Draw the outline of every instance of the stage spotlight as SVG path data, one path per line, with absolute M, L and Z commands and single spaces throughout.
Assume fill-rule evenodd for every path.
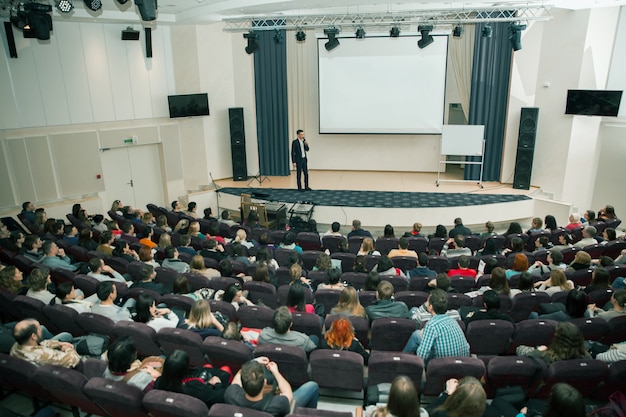
M 456 25 L 453 30 L 453 37 L 459 38 L 462 37 L 464 30 L 464 28 L 460 25 Z
M 393 26 L 390 31 L 390 37 L 399 37 L 400 35 L 400 31 L 399 27 L 395 26 Z
M 299 42 L 304 42 L 306 39 L 306 34 L 302 29 L 298 29 L 298 30 L 296 33 L 296 40 Z
M 275 29 L 274 32 L 274 41 L 276 44 L 280 44 L 283 40 L 283 34 L 279 29 Z
M 509 31 L 510 33 L 509 38 L 513 51 L 517 51 L 522 49 L 521 38 L 521 32 L 526 29 L 527 26 L 513 23 L 509 24 Z
M 325 43 L 325 50 L 330 51 L 337 47 L 340 43 L 338 39 L 336 37 L 340 30 L 334 27 L 330 27 L 326 29 L 324 29 L 324 33 L 328 38 L 328 42 Z
M 356 30 L 355 35 L 357 39 L 364 39 L 366 35 L 366 33 L 363 27 L 360 27 Z
M 482 37 L 485 38 L 491 38 L 493 30 L 492 27 L 488 24 L 484 26 L 482 30 Z
M 33 2 L 23 4 L 24 11 L 19 11 L 18 13 L 20 25 L 22 23 L 23 35 L 26 38 L 36 38 L 40 40 L 46 40 L 50 39 L 50 31 L 52 31 L 52 19 L 50 14 L 52 9 L 51 5 Z
M 152 21 L 156 19 L 157 8 L 158 8 L 157 0 L 135 0 L 134 2 L 138 9 L 141 15 L 142 21 Z
M 421 34 L 421 38 L 417 43 L 418 46 L 421 50 L 434 42 L 434 38 L 430 35 L 430 33 L 433 29 L 433 25 L 419 25 L 418 30 Z
M 57 9 L 62 13 L 70 13 L 74 7 L 72 1 L 70 0 L 56 0 L 55 3 Z
M 243 36 L 247 41 L 247 45 L 245 48 L 245 50 L 247 54 L 251 54 L 255 52 L 259 47 L 258 40 L 258 34 L 252 31 L 248 33 L 244 33 Z
M 127 3 L 129 1 L 127 0 L 117 0 L 118 3 L 123 5 Z
M 102 6 L 101 0 L 84 0 L 84 3 L 87 8 L 93 11 L 98 11 Z

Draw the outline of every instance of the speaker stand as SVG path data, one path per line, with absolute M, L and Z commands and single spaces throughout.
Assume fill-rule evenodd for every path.
M 261 186 L 264 181 L 268 181 L 271 182 L 271 179 L 267 176 L 261 174 L 260 171 L 255 175 L 254 176 L 250 176 L 250 181 L 249 179 L 248 186 L 249 186 L 255 181 L 257 181 Z

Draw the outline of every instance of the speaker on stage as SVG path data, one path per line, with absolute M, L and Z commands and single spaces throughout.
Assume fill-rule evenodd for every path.
M 538 120 L 538 116 L 539 108 L 533 107 L 523 107 L 521 110 L 520 124 L 518 138 L 518 144 L 513 184 L 513 188 L 529 190 L 530 185 L 534 153 L 534 149 Z
M 230 132 L 231 150 L 233 173 L 233 181 L 245 181 L 248 179 L 247 174 L 247 164 L 245 144 L 245 134 L 243 112 L 243 108 L 229 108 L 229 118 Z

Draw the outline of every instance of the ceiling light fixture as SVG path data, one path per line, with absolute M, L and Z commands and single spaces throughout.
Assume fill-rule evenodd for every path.
M 55 3 L 57 9 L 62 13 L 70 13 L 74 7 L 72 1 L 70 0 L 56 0 Z
M 366 33 L 363 27 L 361 26 L 356 30 L 355 35 L 357 39 L 364 39 L 366 35 Z
M 300 28 L 298 28 L 298 30 L 296 33 L 296 40 L 299 42 L 304 42 L 306 39 L 306 33 Z
M 513 51 L 517 51 L 522 49 L 521 36 L 521 32 L 526 29 L 526 25 L 511 23 L 509 26 L 509 31 L 510 33 L 509 38 Z
M 396 38 L 400 36 L 400 30 L 398 26 L 393 26 L 390 31 L 390 37 L 394 37 Z
M 430 35 L 430 33 L 433 29 L 433 25 L 419 25 L 418 30 L 421 34 L 421 38 L 417 43 L 418 46 L 421 50 L 434 42 L 434 38 Z
M 324 34 L 328 37 L 328 41 L 325 44 L 325 50 L 330 51 L 337 47 L 340 43 L 338 39 L 335 37 L 339 34 L 339 29 L 331 26 L 330 28 L 324 29 Z
M 493 29 L 489 24 L 486 24 L 482 29 L 482 37 L 485 38 L 490 38 L 492 37 Z
M 459 38 L 462 37 L 464 30 L 464 28 L 459 24 L 458 24 L 454 27 L 453 32 L 453 37 Z
M 259 47 L 258 38 L 258 34 L 252 31 L 248 33 L 244 33 L 243 36 L 247 41 L 247 45 L 245 48 L 245 50 L 247 54 L 251 54 L 255 52 Z
M 84 0 L 84 3 L 87 8 L 93 11 L 97 11 L 102 8 L 102 4 L 101 0 Z

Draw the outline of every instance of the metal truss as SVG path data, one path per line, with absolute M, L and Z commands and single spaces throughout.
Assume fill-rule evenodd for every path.
M 512 4 L 508 7 L 498 7 L 463 9 L 422 10 L 376 13 L 360 13 L 293 15 L 251 16 L 222 19 L 225 23 L 225 31 L 237 32 L 254 30 L 260 31 L 280 29 L 289 30 L 312 29 L 321 29 L 330 27 L 363 28 L 389 28 L 396 25 L 401 28 L 416 27 L 420 24 L 427 24 L 435 26 L 444 26 L 493 22 L 547 21 L 552 18 L 549 12 L 550 5 L 540 4 L 534 5 L 529 2 L 522 6 Z

